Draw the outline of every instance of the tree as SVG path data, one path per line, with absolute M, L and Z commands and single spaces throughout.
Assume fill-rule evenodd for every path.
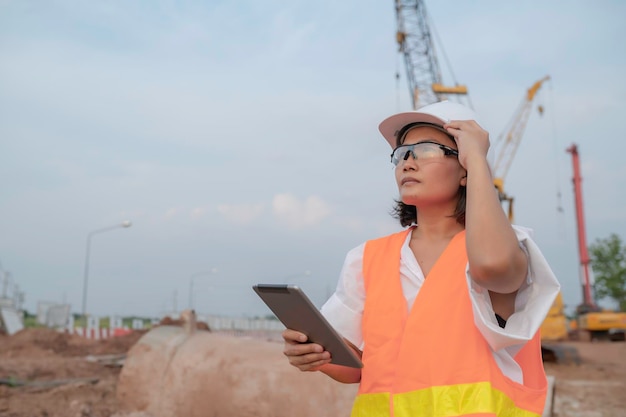
M 618 235 L 613 233 L 607 239 L 597 239 L 589 248 L 591 255 L 591 264 L 595 275 L 594 292 L 598 298 L 608 297 L 617 302 L 621 311 L 626 311 L 626 248 Z

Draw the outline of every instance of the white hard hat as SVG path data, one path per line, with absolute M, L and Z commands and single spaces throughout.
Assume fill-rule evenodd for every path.
M 391 116 L 382 121 L 379 126 L 379 130 L 384 137 L 394 150 L 397 145 L 397 133 L 404 127 L 410 124 L 417 123 L 424 123 L 436 125 L 441 128 L 444 124 L 452 120 L 475 120 L 476 116 L 473 110 L 459 103 L 451 102 L 446 100 L 425 106 L 417 110 L 408 112 L 399 113 Z

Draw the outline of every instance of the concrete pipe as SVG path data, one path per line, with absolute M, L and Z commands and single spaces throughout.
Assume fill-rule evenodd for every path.
M 224 417 L 241 417 L 334 416 L 349 415 L 357 386 L 341 384 L 320 373 L 304 373 L 289 365 L 282 353 L 282 344 L 243 337 L 226 336 L 204 331 L 195 331 L 195 323 L 193 327 L 159 326 L 146 333 L 129 352 L 119 378 L 117 396 L 121 411 L 128 412 L 145 412 L 154 417 L 170 417 L 174 416 L 197 417 L 215 416 Z

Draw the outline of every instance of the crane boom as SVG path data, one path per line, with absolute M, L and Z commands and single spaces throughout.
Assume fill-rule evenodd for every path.
M 550 79 L 549 75 L 535 82 L 527 91 L 510 121 L 505 129 L 498 138 L 497 143 L 501 145 L 494 163 L 494 184 L 498 192 L 500 200 L 508 202 L 508 218 L 513 221 L 513 198 L 505 193 L 504 186 L 504 179 L 507 174 L 513 159 L 521 141 L 530 113 L 534 99 L 536 95 L 543 83 Z M 542 112 L 542 107 L 539 111 Z
M 520 142 L 529 117 L 532 103 L 538 91 L 544 82 L 551 78 L 546 76 L 532 85 L 527 91 L 509 124 L 510 128 L 505 130 L 501 135 L 498 141 L 502 140 L 503 135 L 505 135 L 503 144 L 494 165 L 494 172 L 496 176 L 503 179 L 507 173 Z
M 396 39 L 400 51 L 404 57 L 408 83 L 413 109 L 445 99 L 448 94 L 462 95 L 467 94 L 467 88 L 462 85 L 448 87 L 443 84 L 442 78 L 434 47 L 434 43 L 428 23 L 426 9 L 423 0 L 395 0 L 397 27 Z

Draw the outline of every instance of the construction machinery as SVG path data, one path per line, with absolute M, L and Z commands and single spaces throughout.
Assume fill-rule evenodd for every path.
M 535 82 L 527 91 L 509 122 L 496 141 L 496 143 L 499 147 L 494 163 L 493 168 L 494 184 L 497 190 L 500 201 L 508 206 L 506 210 L 510 221 L 513 221 L 513 204 L 514 198 L 505 192 L 504 185 L 504 181 L 520 143 L 531 112 L 533 102 L 539 90 L 543 84 L 550 79 L 550 76 L 546 76 Z M 538 106 L 539 113 L 543 115 L 543 106 Z
M 395 0 L 397 26 L 396 39 L 399 51 L 403 56 L 406 69 L 407 83 L 413 109 L 429 104 L 454 97 L 458 101 L 462 101 L 463 96 L 469 102 L 468 87 L 455 81 L 453 86 L 445 86 L 436 52 L 433 34 L 424 2 L 420 0 Z M 500 200 L 508 205 L 507 211 L 509 219 L 513 220 L 513 197 L 507 194 L 504 189 L 504 179 L 509 169 L 520 142 L 528 120 L 534 99 L 543 83 L 550 79 L 548 75 L 533 84 L 527 91 L 516 111 L 496 143 L 501 145 L 494 166 L 494 184 L 498 192 Z M 543 106 L 538 106 L 539 113 L 543 113 Z
M 577 144 L 573 144 L 565 150 L 572 155 L 574 196 L 575 200 L 579 255 L 581 276 L 581 284 L 583 297 L 582 302 L 576 309 L 577 317 L 577 329 L 579 337 L 584 340 L 606 339 L 623 340 L 626 333 L 626 312 L 618 312 L 603 310 L 596 305 L 592 292 L 592 280 L 590 266 L 590 260 L 587 248 L 585 222 L 583 208 L 582 185 L 582 178 Z
M 403 56 L 406 69 L 407 82 L 413 110 L 422 106 L 454 97 L 459 101 L 465 96 L 469 102 L 468 91 L 467 87 L 456 82 L 451 87 L 444 84 L 437 56 L 432 32 L 425 6 L 423 0 L 395 0 L 397 26 L 396 39 L 399 51 Z M 501 144 L 494 166 L 494 184 L 498 192 L 500 200 L 508 205 L 507 211 L 509 219 L 513 221 L 513 197 L 507 194 L 504 189 L 504 179 L 509 169 L 522 137 L 529 117 L 533 102 L 543 83 L 549 80 L 550 76 L 546 76 L 533 84 L 527 91 L 516 111 L 495 144 Z M 539 105 L 538 110 L 542 115 L 543 107 Z
M 505 191 L 504 180 L 508 172 L 518 148 L 531 113 L 533 103 L 542 85 L 549 80 L 551 76 L 545 76 L 534 83 L 526 92 L 509 122 L 496 141 L 498 148 L 493 166 L 494 185 L 504 209 L 510 221 L 514 222 L 514 198 Z M 542 324 L 541 329 L 542 345 L 545 357 L 549 356 L 562 361 L 569 357 L 578 358 L 576 354 L 562 347 L 555 345 L 551 342 L 563 341 L 569 338 L 570 329 L 567 317 L 565 313 L 562 294 L 559 293 Z M 542 115 L 544 110 L 542 106 L 538 106 L 538 112 Z
M 564 341 L 569 339 L 570 329 L 569 321 L 565 313 L 562 294 L 559 292 L 548 313 L 541 326 L 541 336 L 543 344 L 546 345 L 550 342 Z
M 504 209 L 510 221 L 514 222 L 514 198 L 505 191 L 504 180 L 508 172 L 521 141 L 525 129 L 530 116 L 534 101 L 542 85 L 549 80 L 551 76 L 545 76 L 534 83 L 526 92 L 509 122 L 496 141 L 498 147 L 493 166 L 494 185 Z M 570 329 L 569 322 L 565 312 L 562 294 L 559 293 L 553 303 L 540 328 L 543 356 L 545 361 L 572 362 L 580 362 L 580 357 L 575 348 L 557 343 L 569 339 Z M 544 110 L 542 106 L 538 106 L 538 112 L 542 115 Z
M 444 85 L 435 49 L 435 45 L 429 23 L 425 6 L 423 0 L 395 0 L 397 26 L 396 39 L 400 51 L 404 56 L 407 78 L 413 109 L 449 98 L 449 96 L 459 97 L 468 96 L 467 86 L 456 83 L 452 86 Z

